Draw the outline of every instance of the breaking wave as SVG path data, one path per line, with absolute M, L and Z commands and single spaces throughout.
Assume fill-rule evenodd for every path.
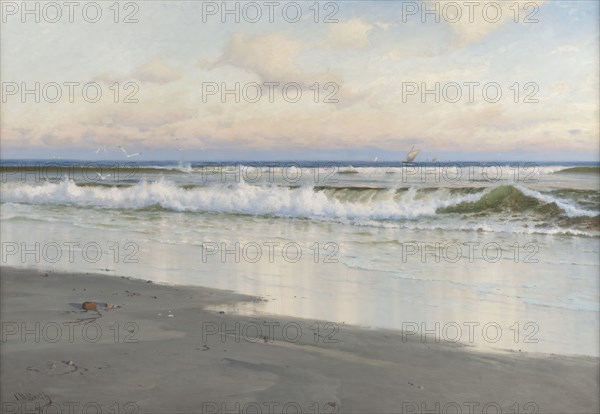
M 54 183 L 49 182 L 39 185 L 26 185 L 8 184 L 3 187 L 2 202 L 35 204 L 68 205 L 113 209 L 162 209 L 183 212 L 214 212 L 285 217 L 389 220 L 406 219 L 449 214 L 483 214 L 508 213 L 532 214 L 547 218 L 598 217 L 598 211 L 586 208 L 572 200 L 559 197 L 554 194 L 543 193 L 521 186 L 501 186 L 486 188 L 449 188 L 441 187 L 427 188 L 403 187 L 395 188 L 373 187 L 338 187 L 308 186 L 290 187 L 270 185 L 251 185 L 245 182 L 197 187 L 183 187 L 165 179 L 152 182 L 142 181 L 127 187 L 100 185 L 79 185 L 69 179 Z

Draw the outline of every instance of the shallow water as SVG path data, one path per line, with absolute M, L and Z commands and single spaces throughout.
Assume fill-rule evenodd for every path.
M 104 166 L 67 163 L 51 168 L 30 166 L 26 175 L 16 163 L 2 166 L 2 264 L 71 271 L 101 272 L 142 278 L 164 283 L 201 285 L 259 296 L 267 300 L 235 307 L 237 312 L 277 314 L 408 331 L 425 341 L 461 342 L 482 350 L 506 350 L 598 356 L 598 273 L 600 251 L 597 166 L 588 165 L 569 172 L 570 165 L 426 165 L 273 165 L 253 166 L 187 165 Z M 451 170 L 462 171 L 460 180 L 450 179 Z M 96 173 L 112 176 L 100 179 Z

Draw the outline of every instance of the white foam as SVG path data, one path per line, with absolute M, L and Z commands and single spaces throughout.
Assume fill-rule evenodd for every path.
M 462 195 L 451 194 L 449 190 L 442 188 L 425 194 L 419 193 L 414 187 L 396 196 L 392 189 L 385 196 L 359 201 L 360 194 L 356 194 L 356 199 L 340 200 L 329 196 L 323 191 L 315 191 L 312 186 L 293 188 L 277 186 L 256 186 L 242 182 L 228 185 L 224 184 L 190 189 L 184 189 L 169 181 L 162 179 L 155 182 L 143 181 L 127 188 L 117 187 L 79 186 L 72 181 L 64 180 L 58 183 L 45 183 L 41 185 L 25 185 L 14 183 L 3 188 L 3 201 L 19 203 L 40 204 L 63 204 L 114 209 L 138 209 L 157 205 L 163 208 L 176 211 L 236 213 L 258 215 L 273 215 L 283 217 L 357 219 L 407 219 L 435 215 L 437 209 L 468 201 L 476 201 L 485 193 Z
M 541 193 L 532 189 L 530 189 L 521 185 L 514 186 L 520 191 L 527 196 L 533 197 L 545 203 L 554 203 L 561 209 L 570 217 L 579 217 L 581 216 L 594 217 L 598 215 L 598 212 L 583 209 L 573 204 L 573 202 L 568 200 L 563 199 L 550 195 Z

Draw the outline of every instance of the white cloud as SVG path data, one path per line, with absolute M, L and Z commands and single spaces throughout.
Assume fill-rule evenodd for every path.
M 257 74 L 264 81 L 277 81 L 283 79 L 299 79 L 301 71 L 296 61 L 297 56 L 305 47 L 302 43 L 278 33 L 254 36 L 236 33 L 229 38 L 220 57 L 213 67 L 217 67 L 226 64 L 231 65 Z
M 539 9 L 545 0 L 538 0 L 534 2 L 522 2 L 487 0 L 455 2 L 459 7 L 446 7 L 443 1 L 435 0 L 427 0 L 427 2 L 438 7 L 442 20 L 448 22 L 459 39 L 459 45 L 463 46 L 482 41 L 493 32 L 498 30 L 509 22 L 516 22 L 522 24 L 535 24 L 534 20 L 539 19 Z M 455 14 L 457 10 L 460 15 Z
M 328 47 L 336 49 L 360 49 L 369 46 L 369 42 L 368 38 L 369 34 L 373 29 L 374 25 L 367 23 L 360 19 L 356 18 L 351 20 L 329 25 L 328 36 L 324 43 Z M 379 27 L 387 25 L 385 24 L 379 23 Z
M 162 84 L 172 82 L 181 79 L 183 73 L 178 69 L 165 63 L 165 62 L 159 59 L 154 59 L 136 68 L 132 75 L 135 78 L 143 82 L 156 83 Z

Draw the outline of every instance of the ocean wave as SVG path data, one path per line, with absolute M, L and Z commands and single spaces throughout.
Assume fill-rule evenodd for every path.
M 594 217 L 598 215 L 598 212 L 585 209 L 578 206 L 572 201 L 563 199 L 549 194 L 544 194 L 521 185 L 517 185 L 513 186 L 503 185 L 494 188 L 484 194 L 478 200 L 467 202 L 462 202 L 458 204 L 440 209 L 440 213 L 474 213 L 497 212 L 508 212 L 519 213 L 532 211 L 542 217 L 556 217 L 562 215 L 569 217 Z
M 455 213 L 461 214 L 509 212 L 525 213 L 530 211 L 544 218 L 563 217 L 569 218 L 598 216 L 598 211 L 589 210 L 577 205 L 574 201 L 539 192 L 520 185 L 514 186 L 501 186 L 486 188 L 450 188 L 440 187 L 426 188 L 406 187 L 392 188 L 370 187 L 332 187 L 306 186 L 292 187 L 269 185 L 252 185 L 245 182 L 196 187 L 183 187 L 162 178 L 154 182 L 142 181 L 127 187 L 79 185 L 67 179 L 57 183 L 48 182 L 39 185 L 14 183 L 5 184 L 2 189 L 2 201 L 19 203 L 81 206 L 114 209 L 162 209 L 184 212 L 215 212 L 286 217 L 388 220 L 409 219 Z
M 312 218 L 332 217 L 350 219 L 361 218 L 384 219 L 405 219 L 436 214 L 437 209 L 478 198 L 479 194 L 456 194 L 445 188 L 423 193 L 414 188 L 398 193 L 393 189 L 354 190 L 346 188 L 332 190 L 316 189 L 310 186 L 292 188 L 279 186 L 256 186 L 243 182 L 186 189 L 164 179 L 153 182 L 144 181 L 129 187 L 81 186 L 70 180 L 64 180 L 58 183 L 47 183 L 36 185 L 11 183 L 3 187 L 2 196 L 3 201 L 36 204 L 59 204 L 116 209 L 143 209 L 160 207 L 167 210 L 197 212 L 216 212 L 287 217 Z
M 594 167 L 564 167 L 553 172 L 556 173 L 571 173 L 592 174 L 596 174 L 596 175 L 600 174 L 600 167 L 596 166 Z
M 594 217 L 599 215 L 598 211 L 593 211 L 582 208 L 578 206 L 573 202 L 569 200 L 562 199 L 556 196 L 548 194 L 544 194 L 521 185 L 514 186 L 523 194 L 527 197 L 531 197 L 546 205 L 553 205 L 565 212 L 568 217 L 580 217 L 584 216 L 589 217 Z

